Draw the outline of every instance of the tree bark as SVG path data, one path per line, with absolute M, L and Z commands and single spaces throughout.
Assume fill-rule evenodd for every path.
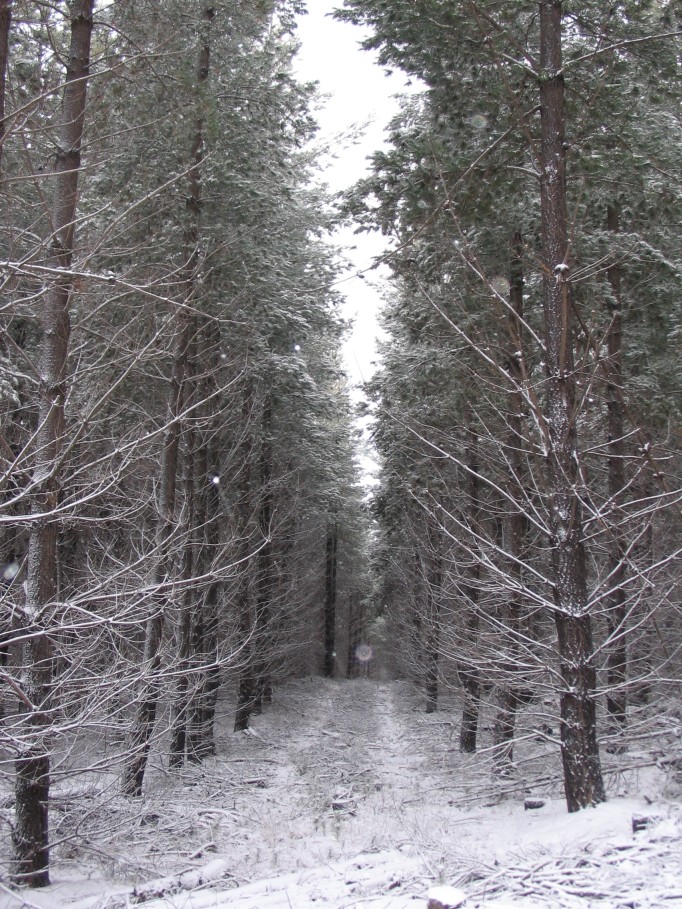
M 157 535 L 157 567 L 155 575 L 156 599 L 152 615 L 147 622 L 144 656 L 145 678 L 132 728 L 130 755 L 123 774 L 122 787 L 124 794 L 134 797 L 141 796 L 143 783 L 156 717 L 162 682 L 159 675 L 161 666 L 161 648 L 166 615 L 170 602 L 170 583 L 173 573 L 173 541 L 175 530 L 176 495 L 181 431 L 186 389 L 186 378 L 190 346 L 197 327 L 190 308 L 196 288 L 196 275 L 199 264 L 198 245 L 201 208 L 201 169 L 204 153 L 204 116 L 200 112 L 196 119 L 191 154 L 192 167 L 189 172 L 186 205 L 185 243 L 188 256 L 184 280 L 183 301 L 176 309 L 174 320 L 174 347 L 172 371 L 169 389 L 167 423 L 161 465 L 161 489 Z M 211 6 L 203 11 L 204 27 L 200 46 L 196 79 L 198 103 L 201 108 L 203 86 L 208 81 L 210 56 L 209 27 L 215 13 Z
M 356 591 L 352 591 L 349 596 L 348 619 L 348 643 L 347 674 L 348 678 L 358 678 L 361 662 L 358 658 L 358 649 L 361 644 L 364 631 L 364 618 L 362 604 L 360 600 L 360 594 Z
M 607 713 L 615 732 L 625 725 L 627 710 L 627 646 L 625 634 L 626 611 L 625 580 L 625 540 L 619 515 L 621 500 L 625 486 L 625 425 L 623 395 L 622 348 L 621 269 L 615 262 L 607 271 L 612 293 L 610 312 L 611 319 L 607 337 L 608 366 L 607 373 L 608 491 L 613 519 L 610 523 L 609 532 L 608 581 L 610 592 L 606 599 L 607 623 L 611 640 L 607 660 L 607 678 L 608 690 L 606 698 Z M 613 203 L 607 209 L 607 229 L 616 235 L 619 230 L 619 208 Z
M 580 498 L 576 491 L 579 483 L 577 436 L 576 379 L 574 368 L 566 184 L 565 104 L 562 59 L 562 3 L 558 0 L 540 0 L 541 209 L 543 269 L 543 302 L 546 352 L 548 449 L 547 453 L 548 507 L 552 554 L 554 609 L 562 677 L 560 700 L 562 757 L 568 810 L 572 812 L 605 800 L 596 730 L 595 692 L 596 680 L 594 665 L 591 620 L 587 607 L 587 573 Z
M 220 617 L 219 601 L 220 581 L 212 578 L 202 594 L 193 625 L 191 649 L 194 663 L 195 681 L 188 713 L 187 760 L 196 764 L 215 752 L 214 725 L 216 701 L 220 682 L 220 669 L 218 649 L 218 632 Z M 205 576 L 211 575 L 219 545 L 221 509 L 219 489 L 221 476 L 214 469 L 212 440 L 216 432 L 218 419 L 214 411 L 212 395 L 214 387 L 220 338 L 219 327 L 212 321 L 206 318 L 200 334 L 201 361 L 206 371 L 200 385 L 200 394 L 204 409 L 204 425 L 198 450 L 198 462 L 195 469 L 198 501 L 197 526 L 203 537 L 197 556 L 198 575 Z
M 240 471 L 238 500 L 235 509 L 236 534 L 241 543 L 240 561 L 241 565 L 237 586 L 236 600 L 239 619 L 239 633 L 242 652 L 240 656 L 241 668 L 238 685 L 237 705 L 235 713 L 234 732 L 245 731 L 248 727 L 255 701 L 257 681 L 254 674 L 255 653 L 257 630 L 257 612 L 254 603 L 251 553 L 254 547 L 255 537 L 252 514 L 253 504 L 253 447 L 252 430 L 251 425 L 255 408 L 255 395 L 253 380 L 249 379 L 246 384 L 242 406 L 241 442 L 238 462 Z
M 464 691 L 464 703 L 460 731 L 460 739 L 459 748 L 461 753 L 475 753 L 477 748 L 477 738 L 480 707 L 480 694 L 481 690 L 480 671 L 471 665 L 459 670 L 459 678 Z
M 193 638 L 193 653 L 196 661 L 201 660 L 202 668 L 191 704 L 187 737 L 187 759 L 192 763 L 199 763 L 216 752 L 214 730 L 217 699 L 220 683 L 220 667 L 218 657 L 218 642 L 217 633 L 219 617 L 218 584 L 214 582 L 208 588 L 202 610 L 195 623 Z
M 45 610 L 57 597 L 57 550 L 59 519 L 55 516 L 60 494 L 60 458 L 63 445 L 68 356 L 70 336 L 69 306 L 73 283 L 70 271 L 72 262 L 82 142 L 89 71 L 94 0 L 75 0 L 71 7 L 71 36 L 62 106 L 62 120 L 55 166 L 56 180 L 53 215 L 50 266 L 64 273 L 45 294 L 41 316 L 43 336 L 40 369 L 40 396 L 33 471 L 34 496 L 29 541 L 26 599 L 26 618 L 31 632 L 23 646 L 24 692 L 33 709 L 26 717 L 26 737 L 17 761 L 15 794 L 16 818 L 13 833 L 13 880 L 34 887 L 49 885 L 48 807 L 50 760 L 45 736 L 50 724 L 51 646 L 47 627 L 42 626 Z
M 260 503 L 259 514 L 259 530 L 261 541 L 260 549 L 257 557 L 256 598 L 257 619 L 259 634 L 259 645 L 257 649 L 256 672 L 256 708 L 260 713 L 264 703 L 269 703 L 272 699 L 271 663 L 273 646 L 272 635 L 272 599 L 274 595 L 275 583 L 273 564 L 272 520 L 274 515 L 273 464 L 272 435 L 273 430 L 272 395 L 268 390 L 264 404 L 262 420 L 262 435 L 259 460 Z
M 498 690 L 498 709 L 493 725 L 494 767 L 500 773 L 508 772 L 512 763 L 517 709 L 520 703 L 517 690 L 517 680 L 520 674 L 519 660 L 522 629 L 523 590 L 523 577 L 522 566 L 525 555 L 528 520 L 521 504 L 508 515 L 506 529 L 510 584 L 509 602 L 505 610 L 509 641 L 505 676 Z M 512 244 L 513 251 L 510 266 L 510 281 L 507 353 L 507 368 L 511 384 L 509 396 L 508 432 L 509 462 L 511 469 L 510 485 L 518 498 L 523 495 L 525 475 L 523 449 L 523 398 L 521 393 L 523 345 L 523 298 L 524 290 L 523 239 L 518 231 L 514 236 Z
M 438 707 L 440 651 L 442 588 L 442 553 L 441 528 L 430 522 L 429 537 L 429 548 L 425 560 L 426 575 L 425 580 L 427 596 L 427 636 L 425 658 L 426 669 L 425 686 L 426 713 L 436 712 Z
M 640 593 L 635 621 L 642 626 L 633 647 L 633 651 L 630 656 L 631 664 L 637 666 L 637 681 L 631 697 L 641 704 L 649 704 L 654 694 L 654 681 L 657 676 L 654 659 L 654 650 L 656 638 L 661 634 L 653 619 L 658 597 L 655 585 L 650 581 L 645 583 Z M 655 561 L 654 514 L 646 513 L 640 519 L 641 523 L 638 529 L 639 541 L 632 556 L 643 566 L 644 576 Z M 654 474 L 645 474 L 637 493 L 641 498 L 653 501 L 659 488 Z
M 182 535 L 182 564 L 179 578 L 182 588 L 179 616 L 176 629 L 176 662 L 178 671 L 171 714 L 171 730 L 169 752 L 169 768 L 183 767 L 185 759 L 189 710 L 190 666 L 192 646 L 192 623 L 196 611 L 197 593 L 190 581 L 196 567 L 197 553 L 196 526 L 203 527 L 203 516 L 197 513 L 198 483 L 197 469 L 199 458 L 197 447 L 198 433 L 192 420 L 185 433 L 184 501 L 183 508 L 184 515 Z M 186 389 L 186 404 L 188 408 L 196 405 L 196 381 L 195 370 L 196 348 L 196 319 L 193 319 L 187 360 Z
M 324 643 L 324 676 L 331 679 L 334 675 L 335 657 L 335 650 L 337 570 L 338 524 L 334 521 L 330 521 L 327 527 L 326 544 L 325 575 Z
M 458 673 L 464 692 L 464 702 L 460 732 L 460 752 L 465 753 L 475 753 L 477 746 L 477 738 L 480 704 L 481 680 L 480 667 L 473 661 L 460 665 Z M 474 553 L 477 547 L 475 536 L 479 531 L 480 511 L 480 487 L 478 437 L 469 415 L 467 422 L 469 437 L 467 459 L 467 484 L 468 492 L 469 524 L 471 532 L 471 548 Z M 481 563 L 479 558 L 475 557 L 470 570 L 468 582 L 462 586 L 468 615 L 467 630 L 469 639 L 475 644 L 478 637 L 480 621 L 478 606 Z
M 153 612 L 147 622 L 143 660 L 144 676 L 131 733 L 129 756 L 123 771 L 122 791 L 130 797 L 141 797 L 142 789 L 162 684 L 159 676 L 161 665 L 161 649 L 166 613 L 170 603 L 171 580 L 174 568 L 174 554 L 173 543 L 176 526 L 175 518 L 179 454 L 186 368 L 190 338 L 191 319 L 184 306 L 175 312 L 175 345 L 169 393 L 168 410 L 161 465 L 161 484 L 157 533 L 157 562 L 154 579 L 156 592 L 153 603 Z
M 6 129 L 5 107 L 6 87 L 6 76 L 9 53 L 9 39 L 12 17 L 12 0 L 0 0 L 0 180 L 2 173 L 2 160 Z

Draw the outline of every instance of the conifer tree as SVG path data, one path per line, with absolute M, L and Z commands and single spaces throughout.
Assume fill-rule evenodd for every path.
M 32 504 L 29 543 L 22 663 L 24 668 L 21 701 L 26 712 L 24 736 L 16 762 L 14 848 L 13 878 L 34 888 L 49 884 L 48 804 L 50 764 L 48 734 L 53 710 L 51 691 L 52 658 L 50 616 L 58 596 L 57 565 L 61 471 L 66 400 L 68 389 L 67 361 L 70 341 L 69 306 L 74 283 L 70 273 L 73 255 L 82 141 L 90 61 L 90 51 L 93 22 L 93 0 L 75 0 L 70 9 L 70 45 L 63 96 L 61 126 L 57 148 L 50 251 L 45 270 L 52 280 L 44 293 L 41 316 L 42 342 L 38 419 L 32 458 Z
M 450 357 L 451 379 L 444 378 L 438 399 L 453 423 L 449 439 L 440 421 L 404 419 L 405 435 L 431 446 L 431 473 L 446 459 L 458 467 L 445 495 L 450 508 L 441 522 L 472 557 L 468 586 L 491 588 L 476 574 L 484 565 L 501 599 L 486 597 L 491 614 L 478 607 L 469 645 L 486 677 L 498 684 L 499 708 L 494 734 L 500 757 L 511 752 L 514 713 L 527 694 L 515 682 L 512 665 L 546 685 L 547 673 L 558 673 L 564 779 L 569 811 L 603 800 L 596 728 L 598 651 L 605 636 L 613 695 L 608 700 L 612 713 L 622 714 L 628 627 L 623 604 L 634 610 L 642 592 L 640 568 L 625 573 L 641 525 L 634 500 L 626 503 L 634 475 L 651 471 L 646 456 L 623 461 L 624 411 L 614 398 L 627 393 L 612 308 L 596 322 L 584 311 L 622 279 L 624 263 L 613 250 L 622 238 L 603 228 L 612 198 L 601 194 L 611 182 L 608 155 L 617 160 L 623 182 L 637 167 L 631 151 L 648 143 L 630 122 L 628 152 L 616 137 L 629 118 L 611 79 L 636 70 L 639 90 L 649 97 L 647 56 L 660 41 L 664 58 L 672 50 L 670 24 L 664 26 L 658 4 L 615 9 L 588 2 L 578 12 L 559 3 L 379 3 L 372 0 L 349 0 L 338 16 L 372 27 L 365 46 L 377 49 L 381 63 L 421 78 L 426 90 L 409 103 L 394 126 L 391 150 L 374 155 L 374 172 L 349 198 L 348 206 L 362 227 L 379 228 L 396 239 L 393 268 L 404 295 L 397 338 L 402 350 L 401 380 L 424 397 L 435 356 L 410 373 L 404 333 L 415 324 L 441 321 L 434 346 L 440 355 L 460 344 L 472 358 L 477 421 L 487 445 L 476 470 L 486 516 L 476 532 L 456 511 L 455 502 L 474 499 L 466 490 L 467 450 L 453 443 L 458 426 L 467 426 L 466 410 L 454 406 L 453 390 L 462 384 L 461 358 Z M 603 427 L 594 421 L 596 397 L 610 414 L 610 480 L 593 461 Z M 388 404 L 401 354 L 392 353 L 380 393 L 380 439 L 396 413 Z M 548 636 L 550 617 L 557 633 L 556 664 L 541 659 L 536 635 Z M 529 300 L 522 313 L 508 252 L 513 236 L 514 258 Z M 408 477 L 412 466 L 392 459 L 389 476 Z M 600 340 L 610 337 L 610 364 L 602 360 Z M 501 662 L 487 648 L 493 639 L 503 646 Z M 629 480 L 617 472 L 615 464 L 628 465 Z M 674 64 L 665 71 L 672 84 L 677 77 Z M 649 109 L 645 116 L 652 127 L 658 114 Z M 428 512 L 433 504 L 424 496 L 420 505 Z M 612 249 L 604 256 L 605 234 Z

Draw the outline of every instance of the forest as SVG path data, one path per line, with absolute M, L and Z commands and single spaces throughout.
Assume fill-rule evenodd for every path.
M 365 50 L 412 84 L 366 172 L 340 194 L 327 190 L 315 117 L 320 93 L 296 75 L 297 23 L 307 12 L 302 0 L 0 0 L 0 905 L 112 909 L 127 906 L 358 907 L 423 907 L 427 886 L 456 883 L 474 890 L 435 890 L 430 909 L 492 905 L 501 873 L 473 867 L 444 813 L 485 806 L 485 836 L 496 836 L 516 811 L 544 831 L 582 830 L 588 819 L 631 815 L 638 861 L 673 883 L 653 896 L 596 892 L 611 852 L 584 882 L 575 862 L 532 890 L 529 870 L 508 869 L 507 883 L 538 906 L 682 906 L 676 855 L 682 839 L 681 341 L 682 337 L 682 2 L 664 0 L 339 0 L 335 18 L 356 27 Z M 342 356 L 344 255 L 334 231 L 383 234 L 389 270 L 379 364 L 357 405 Z M 356 854 L 359 884 L 348 892 L 276 889 L 284 902 L 268 901 L 260 890 L 220 901 L 217 892 Z M 54 882 L 88 878 L 102 885 L 58 903 Z M 392 811 L 405 836 L 381 845 L 378 831 Z M 378 482 L 369 485 L 359 463 L 363 445 L 378 463 Z M 326 845 L 315 861 L 292 843 L 321 836 Z M 208 851 L 221 853 L 212 872 L 201 872 Z M 273 830 L 297 827 L 302 830 L 281 843 Z

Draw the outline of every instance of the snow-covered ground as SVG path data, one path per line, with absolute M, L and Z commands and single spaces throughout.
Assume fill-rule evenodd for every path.
M 444 885 L 461 890 L 465 908 L 596 907 L 603 909 L 682 907 L 682 814 L 675 771 L 648 749 L 604 758 L 611 799 L 603 806 L 568 816 L 562 796 L 555 745 L 541 736 L 527 735 L 515 775 L 502 782 L 493 779 L 487 753 L 459 754 L 455 704 L 427 717 L 408 682 L 332 681 L 315 678 L 286 683 L 249 733 L 228 733 L 231 717 L 226 709 L 216 757 L 201 767 L 169 774 L 160 759 L 154 761 L 143 803 L 128 801 L 117 794 L 114 773 L 109 794 L 83 777 L 54 785 L 53 838 L 61 843 L 54 851 L 51 888 L 14 893 L 0 883 L 1 909 L 114 909 L 142 905 L 147 909 L 337 909 L 425 909 L 430 889 Z M 632 816 L 653 818 L 648 827 L 633 834 Z M 528 795 L 545 800 L 542 809 L 523 810 Z

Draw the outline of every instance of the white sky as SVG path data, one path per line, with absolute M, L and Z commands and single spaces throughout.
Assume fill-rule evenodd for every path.
M 308 15 L 299 18 L 298 36 L 302 44 L 296 67 L 300 78 L 318 82 L 321 93 L 326 96 L 323 108 L 316 113 L 320 128 L 319 141 L 335 150 L 325 171 L 325 179 L 333 190 L 345 189 L 363 176 L 367 169 L 367 156 L 383 145 L 385 127 L 399 107 L 392 95 L 404 91 L 404 78 L 399 75 L 388 77 L 375 61 L 375 55 L 358 47 L 365 33 L 356 26 L 336 21 L 330 17 L 331 10 L 342 5 L 342 0 L 308 0 Z M 354 320 L 354 329 L 343 350 L 351 381 L 357 382 L 369 379 L 373 370 L 371 363 L 376 358 L 377 312 L 381 304 L 379 284 L 387 269 L 366 273 L 364 280 L 353 276 L 339 287 L 347 298 L 346 316 Z M 350 231 L 340 231 L 335 238 L 337 243 L 346 247 L 346 254 L 354 266 L 351 274 L 366 270 L 371 264 L 372 258 L 384 250 L 385 241 L 379 234 L 355 235 Z M 363 126 L 361 136 L 353 143 L 338 140 L 358 127 Z

